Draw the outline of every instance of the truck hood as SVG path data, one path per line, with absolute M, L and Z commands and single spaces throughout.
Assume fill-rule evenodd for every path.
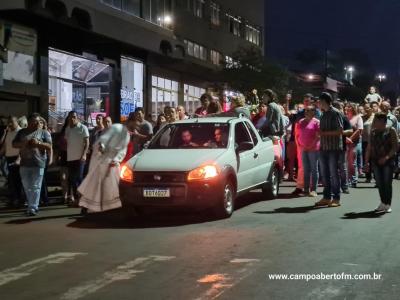
M 227 149 L 163 149 L 159 150 L 153 149 L 145 149 L 130 160 L 129 163 L 135 171 L 145 171 L 143 172 L 152 171 L 189 171 L 207 163 L 215 163 L 217 160 Z

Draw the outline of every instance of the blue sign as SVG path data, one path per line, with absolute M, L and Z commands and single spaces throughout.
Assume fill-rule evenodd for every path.
M 126 99 L 121 99 L 121 103 L 120 107 L 121 111 L 120 110 L 121 116 L 122 117 L 128 117 L 130 113 L 135 111 L 136 105 L 137 104 L 133 101 Z
M 137 106 L 138 102 L 141 103 L 141 94 L 131 90 L 127 89 L 121 89 L 120 94 L 121 92 L 121 102 L 120 106 L 121 110 L 121 118 L 123 119 L 128 117 L 131 112 L 134 112 Z

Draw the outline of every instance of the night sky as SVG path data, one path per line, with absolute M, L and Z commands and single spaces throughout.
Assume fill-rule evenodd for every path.
M 266 50 L 267 56 L 289 65 L 291 60 L 293 61 L 294 53 L 300 49 L 313 48 L 324 49 L 327 42 L 330 50 L 345 48 L 362 48 L 369 56 L 371 61 L 377 72 L 383 72 L 392 77 L 399 75 L 400 63 L 400 0 L 266 0 Z

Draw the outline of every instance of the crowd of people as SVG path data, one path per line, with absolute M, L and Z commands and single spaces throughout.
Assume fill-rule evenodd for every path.
M 320 182 L 323 186 L 323 198 L 314 204 L 318 207 L 337 207 L 341 205 L 341 193 L 350 194 L 350 188 L 357 188 L 360 178 L 365 178 L 365 183 L 371 183 L 373 177 L 379 192 L 381 202 L 375 211 L 388 213 L 392 211 L 391 205 L 392 197 L 392 178 L 399 178 L 400 169 L 398 141 L 400 132 L 400 108 L 392 109 L 390 102 L 381 97 L 376 91 L 375 87 L 371 87 L 367 96 L 357 103 L 345 101 L 334 100 L 330 93 L 322 93 L 317 99 L 311 94 L 304 95 L 303 102 L 291 108 L 291 95 L 287 95 L 286 100 L 281 103 L 271 90 L 266 90 L 259 105 L 259 110 L 252 118 L 254 125 L 262 134 L 274 137 L 275 142 L 280 144 L 284 162 L 285 180 L 297 182 L 292 196 L 303 196 L 318 197 L 317 189 Z
M 4 160 L 1 170 L 8 177 L 9 206 L 20 207 L 27 203 L 27 214 L 33 216 L 38 213 L 40 202 L 45 206 L 48 202 L 45 172 L 54 159 L 59 167 L 63 201 L 68 205 L 82 207 L 82 213 L 102 211 L 121 207 L 118 191 L 119 166 L 141 150 L 152 137 L 167 124 L 193 117 L 205 117 L 224 116 L 249 118 L 262 136 L 270 137 L 278 148 L 284 174 L 284 180 L 295 181 L 296 185 L 293 196 L 317 197 L 318 184 L 323 184 L 323 198 L 314 204 L 319 207 L 337 207 L 341 205 L 341 193 L 350 193 L 350 188 L 356 188 L 361 177 L 369 184 L 374 178 L 381 200 L 376 212 L 391 212 L 392 180 L 400 176 L 398 142 L 400 130 L 400 108 L 391 109 L 390 101 L 383 99 L 372 86 L 365 99 L 356 103 L 334 100 L 330 93 L 322 93 L 317 99 L 311 94 L 304 95 L 302 103 L 292 105 L 290 93 L 284 101 L 280 101 L 274 91 L 266 89 L 259 98 L 255 89 L 249 100 L 240 95 L 232 97 L 230 108 L 210 94 L 203 94 L 200 99 L 201 105 L 190 117 L 183 106 L 174 107 L 166 106 L 154 122 L 151 115 L 146 117 L 143 108 L 137 108 L 123 124 L 113 124 L 111 116 L 97 115 L 95 127 L 91 130 L 80 121 L 77 112 L 69 112 L 60 133 L 52 137 L 45 119 L 38 114 L 33 114 L 27 118 L 9 117 L 6 128 L 1 136 L 1 156 Z

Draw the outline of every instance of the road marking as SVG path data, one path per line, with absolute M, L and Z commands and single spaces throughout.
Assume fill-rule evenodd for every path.
M 343 265 L 352 266 L 357 266 L 360 264 L 348 263 L 343 263 Z
M 0 286 L 4 285 L 10 282 L 29 276 L 34 272 L 42 269 L 48 265 L 53 264 L 61 264 L 65 262 L 73 259 L 78 256 L 86 255 L 88 253 L 80 253 L 64 252 L 53 254 L 48 256 L 30 261 L 19 266 L 12 268 L 6 269 L 0 272 Z
M 254 267 L 255 263 L 260 262 L 260 259 L 237 258 L 230 260 L 230 263 L 234 265 L 238 265 L 242 264 L 242 268 L 236 270 L 230 274 L 228 273 L 221 273 L 209 274 L 204 276 L 197 280 L 197 283 L 211 285 L 207 291 L 201 296 L 194 300 L 211 300 L 216 299 L 250 275 L 255 271 L 250 268 Z
M 232 263 L 249 263 L 258 262 L 261 260 L 257 259 L 249 259 L 243 258 L 245 259 L 240 259 L 236 258 L 238 259 L 234 259 L 229 262 Z
M 147 257 L 140 257 L 116 267 L 110 271 L 105 272 L 102 276 L 97 278 L 93 280 L 88 281 L 82 285 L 74 287 L 70 289 L 59 298 L 62 300 L 76 300 L 85 297 L 90 294 L 92 294 L 116 281 L 127 280 L 134 278 L 137 274 L 145 272 L 145 267 L 150 264 L 154 262 L 160 262 L 167 261 L 171 260 L 175 258 L 174 256 L 163 256 L 151 255 Z M 135 269 L 140 266 L 141 270 Z
M 155 261 L 167 261 L 177 258 L 174 256 L 163 256 L 153 255 L 148 256 L 153 259 Z

